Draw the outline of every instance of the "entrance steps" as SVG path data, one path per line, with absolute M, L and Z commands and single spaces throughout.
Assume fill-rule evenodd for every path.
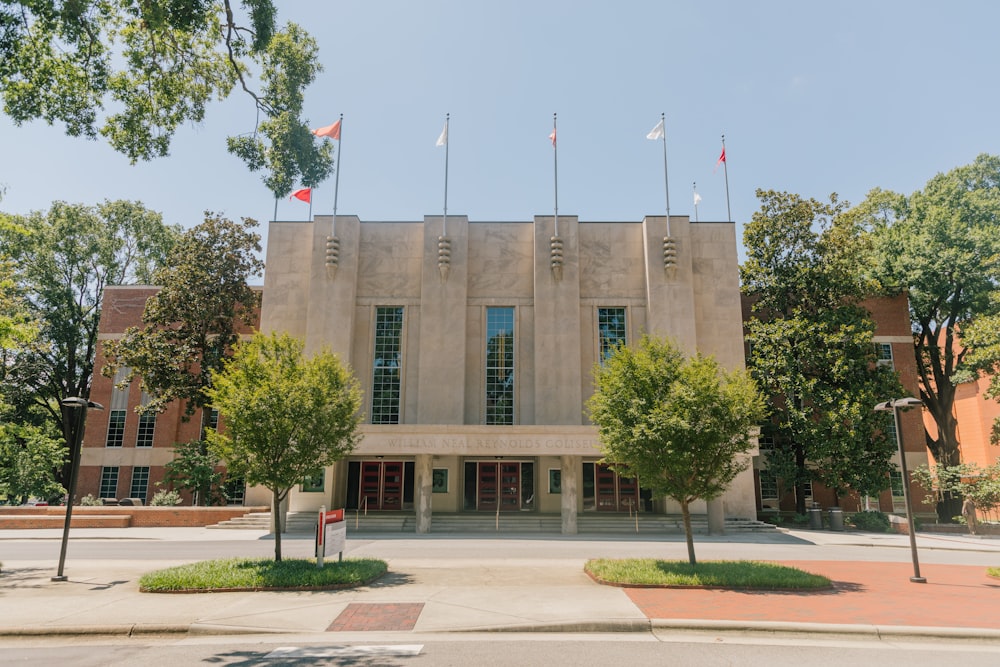
M 496 514 L 462 513 L 435 513 L 432 518 L 431 533 L 524 533 L 561 534 L 560 514 L 518 513 L 501 513 L 498 520 Z M 604 513 L 588 513 L 577 515 L 578 534 L 616 534 L 671 535 L 684 533 L 682 517 L 678 515 L 639 514 L 637 521 L 635 515 Z M 346 510 L 345 515 L 348 533 L 416 533 L 416 518 L 412 512 L 374 512 L 356 514 L 353 510 Z M 270 530 L 270 512 L 256 512 L 216 524 L 209 528 Z M 284 533 L 312 533 L 315 529 L 317 512 L 288 512 Z M 726 519 L 725 530 L 727 534 L 740 533 L 771 532 L 777 530 L 773 524 L 747 519 Z M 695 514 L 692 518 L 692 529 L 695 534 L 708 534 L 707 516 Z

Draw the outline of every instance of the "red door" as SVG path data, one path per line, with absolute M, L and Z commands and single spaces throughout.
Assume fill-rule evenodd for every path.
M 623 478 L 604 465 L 595 465 L 595 481 L 596 503 L 598 511 L 629 511 L 639 508 L 639 487 L 635 479 Z
M 477 509 L 483 511 L 496 511 L 499 503 L 499 511 L 519 511 L 521 507 L 521 464 L 517 462 L 479 462 L 478 470 Z
M 361 463 L 361 480 L 359 492 L 359 508 L 366 508 L 372 510 L 398 510 L 402 508 L 403 486 L 403 462 L 395 462 L 367 461 Z

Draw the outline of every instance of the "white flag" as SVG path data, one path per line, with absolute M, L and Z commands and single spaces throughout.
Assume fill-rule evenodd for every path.
M 447 145 L 448 141 L 448 122 L 446 121 L 442 132 L 438 138 L 436 144 L 438 147 Z
M 700 195 L 696 192 L 694 192 L 693 198 L 695 208 L 700 203 L 702 199 Z
M 656 140 L 661 139 L 665 136 L 664 129 L 664 121 L 662 118 L 657 124 L 645 137 L 650 140 Z

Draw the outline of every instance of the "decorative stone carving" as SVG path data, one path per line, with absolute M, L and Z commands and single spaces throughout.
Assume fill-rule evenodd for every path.
M 556 281 L 561 280 L 562 276 L 564 260 L 563 245 L 562 239 L 558 236 L 553 236 L 550 240 L 550 264 L 553 275 Z
M 326 240 L 325 263 L 328 275 L 331 279 L 335 276 L 339 263 L 340 246 L 338 237 L 334 236 L 328 236 Z
M 442 282 L 447 281 L 450 270 L 451 256 L 451 241 L 449 237 L 443 236 L 438 236 L 438 267 Z
M 670 236 L 665 236 L 663 240 L 663 255 L 664 269 L 669 272 L 677 267 L 677 261 L 676 240 Z

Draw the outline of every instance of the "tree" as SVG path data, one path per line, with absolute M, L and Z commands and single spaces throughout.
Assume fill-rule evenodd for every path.
M 248 285 L 248 280 L 262 270 L 263 264 L 255 255 L 261 251 L 255 220 L 244 218 L 239 224 L 207 212 L 205 222 L 184 233 L 173 249 L 165 266 L 152 276 L 161 289 L 146 302 L 142 327 L 129 327 L 118 341 L 106 341 L 104 349 L 109 364 L 101 372 L 112 378 L 119 367 L 128 368 L 122 386 L 140 376 L 143 389 L 152 397 L 147 404 L 136 409 L 160 412 L 174 401 L 184 401 L 186 420 L 207 403 L 206 389 L 212 385 L 212 373 L 221 370 L 239 336 L 238 326 L 252 326 L 260 294 Z M 210 498 L 210 488 L 205 484 L 196 495 L 203 500 Z M 202 433 L 208 423 L 210 412 L 202 410 Z
M 179 229 L 165 225 L 160 215 L 133 201 L 106 201 L 96 207 L 55 202 L 47 213 L 35 212 L 25 216 L 7 216 L 7 223 L 21 232 L 0 237 L 0 255 L 9 255 L 17 267 L 12 279 L 32 318 L 39 324 L 36 341 L 21 348 L 16 356 L 8 357 L 2 392 L 15 410 L 11 418 L 22 423 L 32 422 L 32 411 L 40 412 L 65 433 L 60 403 L 65 397 L 89 397 L 104 285 L 148 282 L 155 268 L 163 263 Z M 70 462 L 66 463 L 59 476 L 60 483 L 67 485 Z
M 211 505 L 222 499 L 222 493 L 219 487 L 225 475 L 218 468 L 221 462 L 207 450 L 207 442 L 200 440 L 195 440 L 185 443 L 174 444 L 174 458 L 165 465 L 164 483 L 192 492 L 193 505 Z
M 852 215 L 872 229 L 872 259 L 874 276 L 890 291 L 904 289 L 908 291 L 921 399 L 936 425 L 936 433 L 927 432 L 927 445 L 938 465 L 951 466 L 961 463 L 954 405 L 957 373 L 968 351 L 961 333 L 980 318 L 1000 315 L 1000 301 L 991 298 L 1000 278 L 1000 156 L 982 154 L 972 163 L 935 176 L 923 188 L 908 197 L 875 188 Z M 961 500 L 951 496 L 939 510 L 943 519 L 957 514 Z
M 213 385 L 206 393 L 224 421 L 224 429 L 207 431 L 212 451 L 225 462 L 230 473 L 244 478 L 248 484 L 265 486 L 272 492 L 272 510 L 275 517 L 275 560 L 281 561 L 281 524 L 280 507 L 291 488 L 317 469 L 331 465 L 351 452 L 360 439 L 356 432 L 360 420 L 361 394 L 357 380 L 335 355 L 324 351 L 309 359 L 303 357 L 304 343 L 286 334 L 257 335 L 241 344 L 221 372 L 213 372 Z
M 782 481 L 795 487 L 797 512 L 805 514 L 805 483 L 815 479 L 833 490 L 837 499 L 849 490 L 873 496 L 889 485 L 890 460 L 897 449 L 883 414 L 872 411 L 875 403 L 903 394 L 897 375 L 889 368 L 876 364 L 873 321 L 859 301 L 875 292 L 875 285 L 863 279 L 864 234 L 843 214 L 847 207 L 833 195 L 829 204 L 791 194 L 758 190 L 761 207 L 743 233 L 748 258 L 741 267 L 742 290 L 753 302 L 753 317 L 746 323 L 752 373 L 768 396 L 771 418 L 762 428 L 774 444 L 766 453 L 768 468 Z
M 262 134 L 284 159 L 270 164 L 274 181 L 284 183 L 300 174 L 330 172 L 329 144 L 303 132 L 302 105 L 294 103 L 319 70 L 315 41 L 293 23 L 278 31 L 276 9 L 272 0 L 242 0 L 243 16 L 232 1 L 191 0 L 98 2 L 93 0 L 6 0 L 0 4 L 0 89 L 6 112 L 16 124 L 37 119 L 65 124 L 67 134 L 95 139 L 99 134 L 133 163 L 167 155 L 174 131 L 183 124 L 202 122 L 209 101 L 227 98 L 238 85 L 265 120 L 252 134 Z M 252 72 L 261 71 L 260 91 L 253 88 Z M 236 151 L 252 169 L 259 168 L 247 156 Z
M 65 493 L 65 488 L 54 479 L 53 471 L 62 465 L 67 455 L 62 439 L 52 435 L 52 425 L 43 426 L 4 424 L 0 422 L 0 496 L 5 496 L 14 504 L 22 504 L 32 497 L 53 500 Z
M 680 504 L 685 528 L 689 561 L 696 564 L 689 505 L 697 499 L 711 500 L 722 494 L 736 475 L 747 467 L 749 460 L 745 455 L 753 445 L 753 431 L 765 413 L 764 400 L 755 383 L 745 371 L 724 372 L 713 358 L 700 355 L 688 359 L 667 340 L 644 337 L 635 348 L 619 346 L 603 365 L 595 367 L 595 392 L 587 402 L 591 418 L 598 428 L 605 461 L 619 474 L 636 479 L 655 494 L 672 498 Z
M 967 354 L 953 377 L 955 384 L 974 380 L 981 376 L 989 380 L 983 398 L 991 398 L 1000 401 L 1000 312 L 996 314 L 981 316 L 970 323 L 961 333 L 963 343 L 967 349 Z M 992 423 L 990 439 L 993 445 L 1000 445 L 1000 416 Z M 1000 291 L 992 295 L 997 304 L 997 310 L 1000 311 Z

